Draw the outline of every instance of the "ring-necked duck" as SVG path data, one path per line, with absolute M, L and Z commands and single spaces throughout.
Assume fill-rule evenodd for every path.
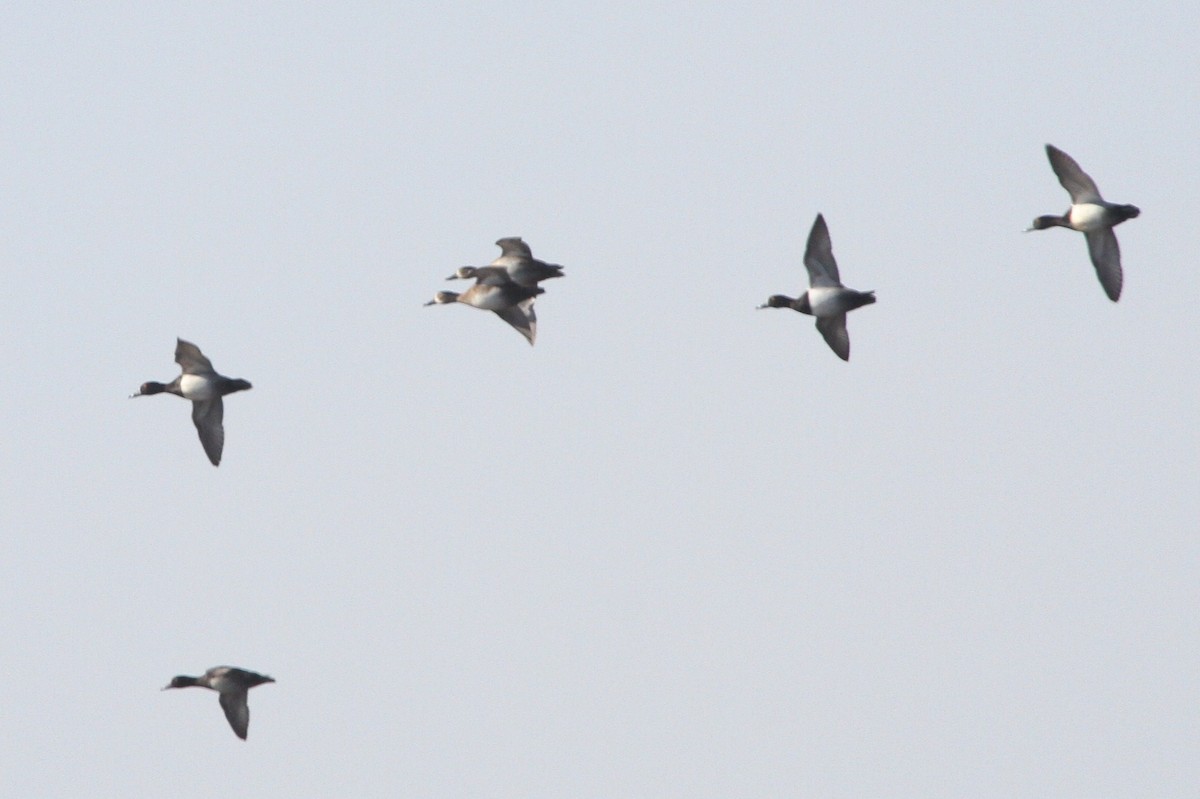
M 850 343 L 846 326 L 846 312 L 877 301 L 873 291 L 858 291 L 844 287 L 840 280 L 837 264 L 832 252 L 831 241 L 826 222 L 819 213 L 810 232 L 803 261 L 809 274 L 810 288 L 797 299 L 782 295 L 772 295 L 760 308 L 789 307 L 802 313 L 816 317 L 816 326 L 830 347 L 842 360 L 849 361 Z
M 182 675 L 174 677 L 162 690 L 197 686 L 206 688 L 219 692 L 219 702 L 232 729 L 239 738 L 246 740 L 249 720 L 248 697 L 248 690 L 261 684 L 276 682 L 273 678 L 240 668 L 225 666 L 218 666 L 209 669 L 200 677 Z
M 486 267 L 462 266 L 446 280 L 475 278 L 477 282 L 492 285 L 500 285 L 510 281 L 526 287 L 536 287 L 541 280 L 564 276 L 561 265 L 549 264 L 533 258 L 530 247 L 519 237 L 506 237 L 495 241 L 503 253 Z
M 229 378 L 216 373 L 210 362 L 195 345 L 178 338 L 174 361 L 180 365 L 182 374 L 169 383 L 145 382 L 133 397 L 157 394 L 165 392 L 177 395 L 193 402 L 192 418 L 207 456 L 215 467 L 220 463 L 224 441 L 222 396 L 251 388 L 251 384 L 246 380 Z
M 1098 188 L 1092 178 L 1084 172 L 1072 157 L 1050 144 L 1046 144 L 1045 149 L 1051 165 L 1060 183 L 1070 194 L 1072 204 L 1064 214 L 1038 216 L 1026 232 L 1054 227 L 1063 227 L 1084 233 L 1093 265 L 1106 294 L 1114 302 L 1118 301 L 1122 290 L 1123 276 L 1118 242 L 1112 228 L 1123 221 L 1138 217 L 1141 210 L 1134 205 L 1109 203 L 1102 198 Z
M 533 306 L 534 298 L 538 295 L 544 293 L 544 289 L 536 287 L 526 287 L 510 281 L 499 285 L 490 285 L 483 283 L 477 283 L 462 293 L 443 291 L 437 293 L 433 299 L 423 305 L 462 303 L 476 308 L 492 311 L 518 331 L 533 345 L 536 333 L 536 317 Z

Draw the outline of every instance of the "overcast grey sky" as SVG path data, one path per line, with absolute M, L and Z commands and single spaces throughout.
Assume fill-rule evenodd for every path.
M 16 4 L 0 12 L 0 259 L 0 341 L 8 386 L 0 411 L 0 671 L 8 681 L 0 724 L 2 793 L 16 797 L 1194 797 L 1200 778 L 1200 536 L 1196 210 L 1200 205 L 1200 7 L 1193 3 L 831 4 L 758 3 L 460 4 Z M 456 266 L 489 262 L 509 234 L 568 271 L 539 298 L 536 348 L 491 315 L 463 307 L 422 307 Z M 1048 141 L 1074 156 L 1111 201 L 1138 204 L 1143 216 L 1118 228 L 1127 277 L 1119 305 L 1104 298 L 1079 233 L 1019 231 L 1069 204 L 1042 151 Z M 840 362 L 804 315 L 753 309 L 769 295 L 803 288 L 803 243 L 816 213 L 825 213 L 846 285 L 878 291 L 878 303 L 849 315 L 853 360 Z M 176 335 L 197 343 L 220 372 L 255 384 L 227 399 L 225 461 L 212 468 L 178 397 L 126 398 L 144 380 L 171 380 Z M 172 675 L 238 664 L 279 680 L 252 691 L 249 741 L 236 740 L 209 691 L 159 692 Z

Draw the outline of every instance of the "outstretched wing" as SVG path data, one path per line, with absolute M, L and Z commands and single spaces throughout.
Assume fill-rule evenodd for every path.
M 818 214 L 809 235 L 804 258 L 804 262 L 809 274 L 810 287 L 842 287 L 836 261 L 833 255 L 830 236 L 823 215 Z
M 1123 278 L 1118 241 L 1111 227 L 1106 227 L 1085 233 L 1090 256 L 1098 277 L 1109 299 L 1114 302 L 1118 301 L 1122 288 Z
M 536 337 L 536 316 L 533 305 L 533 299 L 531 298 L 515 305 L 495 311 L 497 315 L 517 330 L 533 345 Z
M 219 466 L 223 449 L 224 438 L 223 421 L 223 402 L 220 396 L 208 400 L 198 401 L 193 401 L 193 408 L 192 419 L 197 429 L 201 443 L 209 459 L 214 466 Z
M 208 358 L 203 355 L 197 346 L 189 342 L 177 338 L 177 346 L 175 352 L 175 362 L 180 365 L 183 374 L 204 374 L 214 372 L 213 366 Z
M 816 322 L 816 326 L 831 349 L 844 361 L 848 361 L 850 353 L 850 344 L 846 322 L 846 314 L 842 313 L 835 316 L 819 317 Z
M 243 740 L 247 738 L 249 718 L 248 695 L 245 690 L 241 691 L 219 694 L 219 700 L 220 704 L 230 725 L 237 736 Z
M 1060 183 L 1069 194 L 1074 204 L 1103 202 L 1098 188 L 1092 178 L 1086 174 L 1072 157 L 1052 145 L 1046 144 L 1046 150 L 1049 161 Z
M 500 247 L 502 252 L 501 257 L 506 256 L 515 256 L 527 258 L 532 258 L 532 253 L 530 247 L 519 237 L 507 237 L 496 240 L 495 244 Z

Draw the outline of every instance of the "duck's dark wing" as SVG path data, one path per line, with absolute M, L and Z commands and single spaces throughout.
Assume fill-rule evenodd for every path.
M 532 253 L 530 247 L 519 237 L 507 237 L 496 240 L 495 244 L 500 247 L 502 252 L 501 257 L 508 256 L 515 256 L 527 258 L 532 258 Z
M 209 400 L 199 401 L 193 401 L 193 409 L 192 418 L 198 432 L 201 443 L 209 459 L 214 466 L 219 466 L 223 449 L 224 438 L 223 423 L 223 402 L 220 396 Z
M 809 275 L 811 287 L 842 287 L 838 267 L 832 252 L 831 240 L 824 216 L 819 213 L 809 234 L 804 257 L 804 262 Z
M 511 278 L 507 270 L 503 267 L 489 266 L 484 267 L 477 267 L 474 274 L 476 280 L 476 284 L 481 284 L 495 286 L 500 286 L 512 282 Z
M 1046 150 L 1049 161 L 1060 183 L 1069 194 L 1073 204 L 1103 202 L 1098 188 L 1092 178 L 1086 174 L 1072 157 L 1052 145 L 1046 144 Z
M 521 258 L 505 266 L 509 279 L 513 282 L 525 288 L 537 288 L 540 281 L 547 279 L 563 276 L 562 267 L 558 265 L 547 264 L 536 259 Z
M 1123 272 L 1121 267 L 1119 245 L 1112 228 L 1105 227 L 1085 233 L 1091 259 L 1099 279 L 1109 299 L 1114 302 L 1118 301 L 1123 286 Z
M 245 740 L 247 736 L 249 719 L 248 698 L 247 691 L 243 690 L 238 692 L 223 693 L 219 694 L 219 702 L 232 729 L 239 738 Z
M 842 313 L 835 316 L 825 317 L 819 317 L 816 322 L 816 326 L 831 349 L 844 361 L 848 361 L 850 353 L 850 342 L 846 325 L 846 314 Z
M 208 358 L 204 356 L 196 345 L 178 338 L 175 353 L 175 362 L 180 365 L 183 374 L 206 374 L 214 371 L 213 367 Z
M 510 307 L 494 311 L 497 315 L 517 330 L 533 345 L 536 337 L 536 316 L 533 306 L 534 299 L 530 298 Z

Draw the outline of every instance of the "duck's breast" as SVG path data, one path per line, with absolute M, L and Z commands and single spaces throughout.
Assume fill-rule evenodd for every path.
M 846 310 L 844 300 L 845 289 L 834 287 L 818 287 L 808 289 L 808 298 L 812 315 L 817 317 L 832 316 L 842 313 Z
M 1083 203 L 1071 206 L 1069 217 L 1069 221 L 1073 229 L 1083 232 L 1087 232 L 1108 226 L 1105 219 L 1107 210 L 1102 206 L 1094 203 Z
M 195 375 L 182 375 L 180 381 L 180 390 L 184 398 L 191 400 L 207 400 L 216 396 L 215 387 L 212 380 L 205 376 Z
M 505 309 L 515 304 L 511 297 L 506 296 L 506 292 L 499 287 L 486 286 L 488 290 L 474 292 L 470 298 L 470 304 L 480 309 L 496 311 Z M 476 288 L 485 288 L 481 286 Z

